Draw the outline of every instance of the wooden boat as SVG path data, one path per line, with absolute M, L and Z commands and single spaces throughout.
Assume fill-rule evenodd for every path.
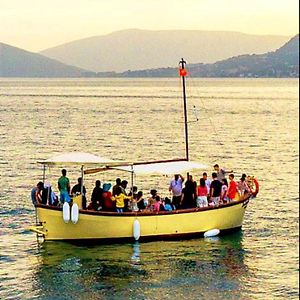
M 61 240 L 73 242 L 112 242 L 140 240 L 141 241 L 163 239 L 178 239 L 202 236 L 210 231 L 222 234 L 227 232 L 239 230 L 242 226 L 245 212 L 250 199 L 258 193 L 258 182 L 254 179 L 255 190 L 242 198 L 237 195 L 233 202 L 216 206 L 168 211 L 152 212 L 148 211 L 138 212 L 126 212 L 122 213 L 101 211 L 84 210 L 80 208 L 80 196 L 72 201 L 79 205 L 75 220 L 69 217 L 70 221 L 64 219 L 64 208 L 40 204 L 36 204 L 37 224 L 29 229 L 48 240 Z M 49 165 L 68 165 L 73 164 L 81 166 L 82 175 L 110 169 L 119 169 L 133 173 L 139 170 L 147 169 L 151 171 L 160 169 L 165 170 L 170 168 L 173 173 L 180 172 L 184 169 L 202 168 L 203 165 L 189 161 L 188 134 L 185 86 L 185 63 L 183 58 L 180 63 L 180 75 L 182 79 L 185 123 L 186 157 L 182 159 L 150 162 L 118 162 L 83 153 L 68 154 L 42 161 L 44 168 Z M 90 169 L 91 165 L 95 168 Z

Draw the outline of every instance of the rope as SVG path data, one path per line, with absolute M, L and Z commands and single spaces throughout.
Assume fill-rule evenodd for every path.
M 195 84 L 194 79 L 189 72 L 190 81 L 189 79 L 189 81 L 194 88 L 195 88 L 196 94 L 198 94 L 196 98 L 199 99 L 202 105 L 202 109 L 204 110 L 205 114 L 207 114 L 208 118 L 209 121 L 215 135 L 215 136 L 219 138 L 219 135 L 217 130 L 212 120 L 212 116 L 211 111 L 210 111 L 205 107 L 204 102 Z M 194 122 L 200 121 L 199 120 L 198 117 L 196 113 L 196 107 L 194 104 L 194 111 L 196 118 L 197 121 Z M 224 145 L 218 138 L 217 143 L 220 145 Z

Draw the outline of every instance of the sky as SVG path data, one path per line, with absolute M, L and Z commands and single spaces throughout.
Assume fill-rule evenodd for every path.
M 100 35 L 105 35 L 115 31 L 133 28 L 152 30 L 184 29 L 192 30 L 235 31 L 252 34 L 293 36 L 299 32 L 299 0 L 0 0 L 0 42 L 35 52 L 64 43 L 83 38 Z

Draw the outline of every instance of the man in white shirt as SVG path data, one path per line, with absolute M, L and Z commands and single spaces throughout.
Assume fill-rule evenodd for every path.
M 209 180 L 206 171 L 205 173 L 204 171 L 203 176 L 202 178 L 206 181 L 205 182 L 207 189 L 209 195 L 211 183 L 210 178 Z
M 169 191 L 172 192 L 172 204 L 178 209 L 180 205 L 182 192 L 182 187 L 184 179 L 184 177 L 183 176 L 179 174 L 175 174 L 174 177 L 175 178 L 171 180 L 169 188 Z

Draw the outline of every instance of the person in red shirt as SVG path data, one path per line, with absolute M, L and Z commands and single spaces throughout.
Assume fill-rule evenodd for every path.
M 208 206 L 207 196 L 208 192 L 204 177 L 200 179 L 200 184 L 197 188 L 197 207 L 204 207 Z
M 234 200 L 237 190 L 237 184 L 234 180 L 234 174 L 230 174 L 229 177 L 229 186 L 227 192 L 227 193 L 228 202 L 230 202 Z

